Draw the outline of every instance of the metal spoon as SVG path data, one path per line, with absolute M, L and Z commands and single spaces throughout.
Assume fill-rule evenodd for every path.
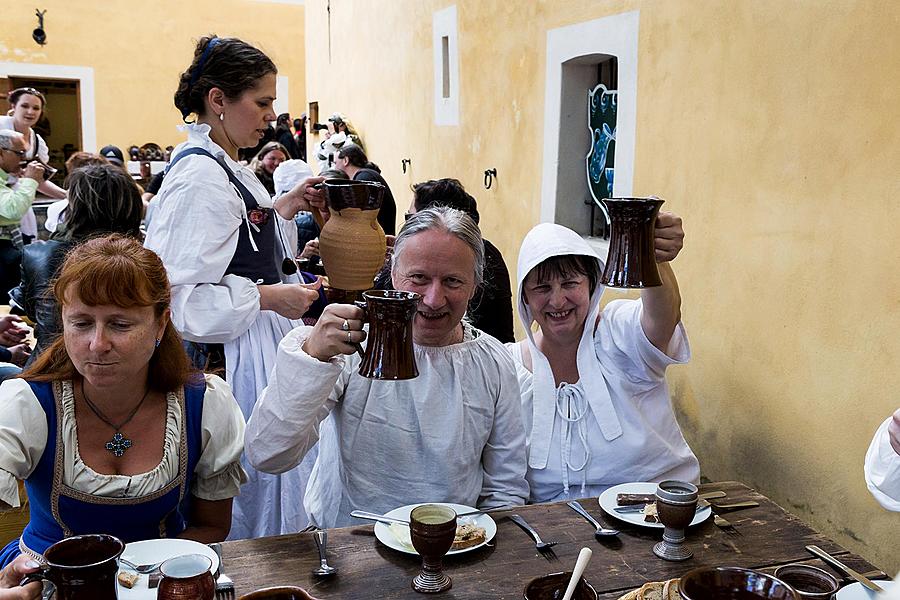
M 337 568 L 327 565 L 326 555 L 327 533 L 325 530 L 316 530 L 314 533 L 314 537 L 318 551 L 320 560 L 320 566 L 312 571 L 313 574 L 320 577 L 328 577 L 336 574 Z
M 612 536 L 616 536 L 619 534 L 619 530 L 605 528 L 597 521 L 576 501 L 567 502 L 567 505 L 583 517 L 596 528 L 595 534 L 595 538 L 599 541 Z

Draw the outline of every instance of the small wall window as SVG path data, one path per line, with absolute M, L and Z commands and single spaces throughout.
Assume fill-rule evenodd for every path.
M 434 94 L 434 117 L 436 125 L 455 126 L 459 124 L 459 72 L 458 49 L 457 20 L 457 9 L 455 5 L 433 13 Z

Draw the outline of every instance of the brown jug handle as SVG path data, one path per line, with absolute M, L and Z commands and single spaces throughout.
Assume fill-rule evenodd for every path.
M 364 300 L 361 301 L 357 300 L 352 303 L 357 307 L 362 309 L 365 315 L 363 319 L 364 322 L 368 321 L 367 302 Z M 354 342 L 353 344 L 356 348 L 359 355 L 361 359 L 364 359 L 365 353 L 360 342 Z

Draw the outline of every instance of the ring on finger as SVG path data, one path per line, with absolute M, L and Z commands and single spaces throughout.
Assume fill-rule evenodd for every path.
M 347 331 L 347 339 L 348 343 L 353 343 L 352 336 L 352 331 Z
M 344 331 L 349 331 L 350 329 L 349 321 L 346 319 L 344 319 L 341 328 Z

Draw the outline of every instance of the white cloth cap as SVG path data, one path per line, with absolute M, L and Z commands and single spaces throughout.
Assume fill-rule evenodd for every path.
M 305 161 L 298 159 L 294 159 L 281 162 L 273 173 L 273 177 L 275 190 L 275 196 L 278 197 L 294 188 L 297 184 L 314 175 L 312 169 Z
M 64 216 L 64 212 L 69 207 L 68 199 L 64 199 L 53 203 L 48 206 L 44 227 L 51 233 L 56 231 L 59 223 Z

